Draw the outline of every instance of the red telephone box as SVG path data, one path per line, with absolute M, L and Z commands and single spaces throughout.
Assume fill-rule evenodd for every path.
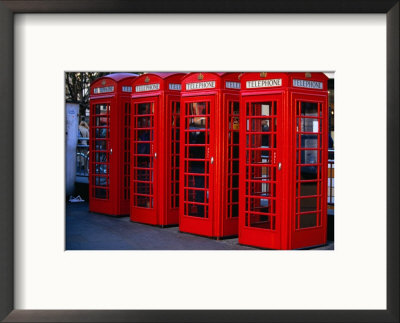
M 240 201 L 239 224 L 239 243 L 265 248 L 278 249 L 294 249 L 325 244 L 327 232 L 327 182 L 328 140 L 327 77 L 322 73 L 244 73 L 241 77 L 241 119 L 243 125 L 240 129 Z
M 179 227 L 180 231 L 192 233 L 216 238 L 238 234 L 239 152 L 239 92 L 240 88 L 239 73 L 190 73 L 182 81 L 181 104 L 181 138 L 180 177 L 181 181 L 180 194 L 180 217 Z
M 132 82 L 137 76 L 136 74 L 116 73 L 99 78 L 91 84 L 90 93 L 90 131 L 89 148 L 90 154 L 89 163 L 89 211 L 117 216 L 129 214 L 130 180 L 129 182 L 130 170 L 129 160 L 130 124 Z
M 133 82 L 132 105 L 133 110 L 132 117 L 131 163 L 132 167 L 130 219 L 133 221 L 161 226 L 178 224 L 179 210 L 179 149 L 180 100 L 181 80 L 184 74 L 180 73 L 151 73 L 140 76 Z

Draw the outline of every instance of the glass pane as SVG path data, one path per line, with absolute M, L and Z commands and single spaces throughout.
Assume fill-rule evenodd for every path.
M 188 185 L 186 186 L 190 187 L 201 188 L 205 188 L 205 177 L 203 176 L 189 176 L 188 179 Z
M 188 143 L 192 145 L 196 144 L 197 145 L 203 144 L 203 146 L 206 142 L 205 141 L 205 132 L 201 131 L 199 132 L 189 132 L 189 141 Z
M 95 114 L 108 114 L 108 108 L 106 104 L 97 104 L 99 105 L 95 105 Z
M 108 184 L 108 177 L 104 176 L 96 176 L 95 179 L 95 186 L 107 186 Z
M 189 146 L 189 158 L 202 159 L 206 158 L 205 157 L 205 146 L 199 146 L 201 147 L 193 146 Z
M 301 115 L 308 116 L 318 116 L 318 103 L 310 102 L 301 102 Z
M 318 162 L 318 151 L 316 150 L 303 150 L 301 151 L 300 152 L 301 158 L 300 163 L 303 164 L 317 164 Z M 299 160 L 296 161 L 299 163 Z
M 150 114 L 152 113 L 151 108 L 152 103 L 140 103 L 139 105 L 138 103 L 137 114 L 141 115 L 145 115 Z
M 304 228 L 313 227 L 317 226 L 317 215 L 316 213 L 312 213 L 310 214 L 304 214 L 300 215 L 300 228 Z
M 317 210 L 317 198 L 303 198 L 301 199 L 300 200 L 300 212 L 304 212 L 315 211 Z
M 233 102 L 233 114 L 235 115 L 239 115 L 239 110 L 240 106 L 239 102 Z
M 107 141 L 105 140 L 95 140 L 95 150 L 107 150 Z
M 106 138 L 110 137 L 108 135 L 108 128 L 96 128 L 95 131 L 95 137 L 98 138 Z
M 300 178 L 296 178 L 299 180 L 306 180 L 317 179 L 317 175 L 318 166 L 303 166 L 301 167 L 300 168 Z M 297 176 L 298 177 L 299 173 Z
M 313 196 L 318 195 L 317 187 L 317 182 L 305 182 L 307 183 L 303 183 L 299 184 L 300 188 L 300 193 L 297 188 L 297 196 Z
M 108 191 L 107 189 L 99 188 L 95 188 L 95 197 L 100 199 L 104 199 L 108 198 Z
M 251 213 L 247 214 L 247 223 L 246 223 L 248 226 L 266 229 L 274 230 L 275 228 L 275 217 L 273 216 L 267 215 L 263 215 Z
M 311 132 L 315 133 L 319 132 L 319 121 L 318 119 L 306 118 L 301 118 L 301 126 L 300 131 L 303 132 Z
M 317 148 L 318 146 L 318 135 L 304 134 L 301 135 L 301 148 Z
M 205 215 L 205 207 L 204 205 L 186 204 L 185 213 L 186 215 L 198 217 L 204 217 Z

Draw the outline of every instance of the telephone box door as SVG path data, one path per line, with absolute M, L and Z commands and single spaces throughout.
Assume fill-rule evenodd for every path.
M 96 207 L 93 211 L 98 212 L 103 211 L 112 214 L 115 212 L 113 203 L 111 202 L 116 198 L 110 195 L 115 194 L 115 192 L 111 187 L 112 169 L 111 165 L 112 153 L 111 122 L 111 100 L 105 100 L 101 102 L 93 102 L 91 109 L 91 128 L 90 143 L 91 141 L 90 161 L 91 177 L 90 175 L 91 187 L 90 198 L 96 200 Z
M 131 132 L 132 138 L 131 140 L 132 148 L 133 168 L 131 173 L 132 179 L 132 200 L 131 220 L 141 222 L 153 224 L 157 224 L 157 200 L 156 196 L 157 188 L 157 144 L 157 121 L 158 101 L 158 97 L 148 98 L 137 100 L 133 103 L 133 109 L 132 128 Z
M 242 106 L 241 117 L 242 123 L 240 141 L 241 156 L 240 161 L 240 213 L 239 242 L 243 244 L 255 245 L 267 248 L 279 249 L 281 241 L 282 220 L 281 207 L 283 149 L 282 148 L 282 95 L 262 95 L 242 97 Z
M 181 126 L 181 175 L 180 200 L 181 204 L 180 211 L 180 230 L 202 235 L 213 236 L 213 211 L 214 185 L 215 141 L 214 117 L 215 101 L 215 96 L 199 96 L 197 97 L 183 98 Z
M 292 99 L 292 107 L 296 116 L 294 122 L 296 144 L 294 150 L 295 156 L 295 201 L 294 214 L 292 213 L 291 225 L 292 235 L 292 248 L 298 248 L 320 244 L 326 243 L 326 219 L 327 205 L 326 196 L 327 184 L 326 179 L 328 175 L 323 173 L 327 171 L 327 147 L 328 143 L 327 128 L 327 111 L 326 96 L 322 96 L 301 94 L 293 94 Z

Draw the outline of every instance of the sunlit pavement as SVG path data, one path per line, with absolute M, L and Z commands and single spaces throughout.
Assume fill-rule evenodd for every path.
M 129 217 L 114 217 L 88 212 L 88 203 L 67 203 L 66 212 L 66 250 L 261 250 L 261 249 L 240 245 L 237 238 L 217 240 L 213 239 L 180 232 L 177 226 L 173 227 L 164 228 L 131 222 Z M 310 249 L 313 250 L 334 250 L 334 243 L 331 241 L 326 245 Z

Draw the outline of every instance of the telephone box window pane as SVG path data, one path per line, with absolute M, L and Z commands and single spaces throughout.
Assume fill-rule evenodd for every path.
M 191 189 L 193 190 L 187 190 L 187 201 L 192 202 L 200 203 L 204 203 L 206 191 L 204 190 L 195 190 Z
M 318 151 L 316 150 L 303 150 L 301 151 L 300 152 L 301 158 L 300 163 L 303 164 L 317 164 L 318 162 Z M 299 163 L 299 160 L 297 160 L 297 163 Z
M 231 209 L 231 216 L 234 217 L 238 217 L 238 204 L 232 204 Z
M 274 208 L 275 208 L 274 201 L 268 198 L 250 198 L 249 200 L 248 198 L 250 205 L 250 211 L 252 211 L 260 213 L 273 213 L 275 212 Z
M 191 204 L 187 203 L 189 204 L 186 204 L 186 210 L 185 214 L 189 215 L 190 216 L 205 218 L 205 205 Z
M 153 199 L 147 196 L 137 196 L 136 199 L 136 204 L 138 207 L 151 208 L 153 207 L 152 202 Z
M 237 188 L 239 187 L 239 175 L 236 175 L 232 176 L 232 187 Z
M 201 147 L 193 146 L 189 146 L 189 158 L 200 159 L 204 159 L 205 157 L 205 146 L 199 146 Z
M 317 213 L 312 213 L 308 214 L 301 214 L 300 217 L 300 229 L 304 228 L 313 227 L 317 226 Z
M 95 131 L 95 138 L 109 138 L 109 129 L 107 128 L 96 128 Z
M 190 187 L 201 188 L 205 188 L 205 180 L 204 176 L 189 176 L 189 181 L 187 186 Z
M 188 164 L 188 172 L 191 173 L 197 173 L 204 174 L 205 172 L 205 161 L 189 161 Z
M 152 127 L 152 117 L 149 116 L 139 117 L 137 124 L 137 128 L 148 128 Z
M 140 143 L 140 142 L 136 144 L 137 146 L 137 154 L 140 155 L 149 155 L 150 153 L 150 143 Z M 138 158 L 140 158 L 139 156 Z M 140 141 L 140 138 L 139 139 Z
M 206 115 L 207 113 L 207 106 L 206 108 L 207 103 L 205 102 L 195 102 L 189 104 L 189 115 Z
M 319 131 L 319 121 L 318 119 L 308 118 L 301 118 L 301 132 L 305 132 L 318 133 Z
M 275 230 L 275 218 L 274 216 L 266 215 L 262 215 L 254 213 L 248 213 L 247 216 L 247 225 L 253 227 L 260 228 L 264 229 Z
M 109 124 L 109 117 L 105 116 L 99 116 L 101 117 L 96 117 L 96 119 L 95 126 L 98 127 L 107 127 Z
M 247 131 L 254 132 L 270 132 L 274 131 L 274 123 L 272 122 L 273 118 L 248 118 L 247 121 Z
M 151 157 L 143 156 L 138 156 L 137 159 L 138 163 L 138 167 L 145 168 L 151 168 L 152 166 L 152 159 Z
M 190 132 L 189 135 L 189 144 L 192 145 L 198 145 L 203 144 L 203 146 L 206 142 L 205 141 L 205 134 L 202 130 L 201 132 Z M 192 158 L 191 156 L 190 158 Z
M 145 183 L 139 182 L 137 184 L 137 193 L 141 195 L 150 195 L 151 193 L 151 188 L 149 183 Z
M 95 150 L 107 150 L 107 141 L 105 140 L 96 140 L 95 143 Z
M 232 190 L 232 202 L 237 202 L 239 201 L 239 197 L 238 190 Z
M 300 212 L 305 212 L 316 211 L 317 209 L 317 198 L 301 198 L 300 201 Z
M 109 168 L 108 164 L 94 164 L 95 168 L 95 174 L 108 174 L 109 172 Z
M 235 101 L 233 103 L 233 112 L 231 112 L 235 115 L 239 115 L 240 110 L 240 106 L 239 102 Z
M 137 175 L 136 179 L 139 181 L 145 181 L 147 182 L 152 180 L 152 169 L 148 169 L 145 168 L 141 169 L 137 169 Z
M 310 102 L 301 102 L 301 115 L 308 116 L 318 116 L 318 103 Z
M 270 152 L 268 151 L 257 151 L 251 150 L 253 151 L 247 151 L 246 156 L 246 160 L 247 164 L 271 164 L 271 159 L 269 158 L 270 154 Z
M 151 108 L 152 104 L 150 103 L 140 103 L 139 102 L 137 111 L 139 115 L 148 115 L 153 113 L 152 109 Z
M 95 198 L 103 199 L 107 199 L 108 197 L 108 190 L 103 188 L 95 188 Z
M 318 173 L 317 175 L 318 166 L 304 166 L 300 167 L 300 177 L 299 179 L 299 174 L 297 174 L 297 179 L 306 180 L 318 179 L 317 178 Z
M 239 146 L 234 146 L 232 150 L 233 154 L 232 158 L 239 158 Z
M 107 186 L 108 184 L 108 177 L 104 176 L 96 176 L 95 179 L 95 183 L 94 181 L 95 186 Z
M 300 135 L 301 137 L 301 148 L 318 148 L 318 135 L 310 135 L 306 134 L 308 135 Z
M 96 152 L 95 155 L 95 161 L 98 162 L 107 163 L 108 161 L 108 153 L 102 152 Z
M 297 185 L 296 196 L 314 196 L 319 195 L 317 182 L 316 181 L 314 182 L 310 182 L 300 183 Z M 299 193 L 298 186 L 300 186 L 300 191 Z
M 108 109 L 108 105 L 106 104 L 99 104 L 95 105 L 95 114 L 99 115 L 102 114 L 104 115 L 109 113 Z

